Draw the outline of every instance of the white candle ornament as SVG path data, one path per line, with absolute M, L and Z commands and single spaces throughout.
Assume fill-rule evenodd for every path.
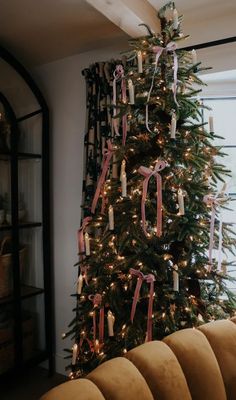
M 74 365 L 76 364 L 77 357 L 78 351 L 78 345 L 75 343 L 72 348 L 72 360 L 71 364 Z
M 213 117 L 211 114 L 209 117 L 209 130 L 210 132 L 214 132 L 214 122 Z
M 122 193 L 122 197 L 126 197 L 127 195 L 127 178 L 126 173 L 123 173 L 121 179 Z
M 197 64 L 197 54 L 195 49 L 194 48 L 191 52 L 192 59 L 192 63 L 193 65 Z
M 83 283 L 83 276 L 84 275 L 80 274 L 77 282 L 77 293 L 80 295 L 82 291 Z
M 179 26 L 178 13 L 176 9 L 174 9 L 173 12 L 173 29 L 176 30 L 177 30 L 178 26 Z
M 114 230 L 114 211 L 112 205 L 111 206 L 110 204 L 108 213 L 109 221 L 109 230 Z
M 173 111 L 171 121 L 171 138 L 174 139 L 175 139 L 176 135 L 176 126 L 177 122 L 176 117 L 176 115 Z
M 117 179 L 118 177 L 118 166 L 115 154 L 113 156 L 112 172 L 112 177 L 113 179 Z
M 182 189 L 179 189 L 178 192 L 178 200 L 179 210 L 178 214 L 180 215 L 184 215 L 185 213 L 184 202 L 184 198 Z
M 126 162 L 124 159 L 121 164 L 120 178 L 120 182 L 122 179 L 122 175 L 126 173 L 126 168 L 125 170 L 126 166 Z
M 130 104 L 134 104 L 135 103 L 134 96 L 134 87 L 133 83 L 131 79 L 129 79 L 128 82 L 129 98 L 129 102 Z
M 173 277 L 173 290 L 177 292 L 179 292 L 179 275 L 177 271 L 178 271 L 178 266 L 176 265 L 174 266 Z
M 109 310 L 107 314 L 108 329 L 108 333 L 109 337 L 113 337 L 114 335 L 114 326 L 115 318 L 112 312 Z
M 138 72 L 141 73 L 143 72 L 142 57 L 142 52 L 140 51 L 137 52 L 138 66 Z
M 86 231 L 85 236 L 85 252 L 86 256 L 89 256 L 90 254 L 90 242 L 89 235 Z

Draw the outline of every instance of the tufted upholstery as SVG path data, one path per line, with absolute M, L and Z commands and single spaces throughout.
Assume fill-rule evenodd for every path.
M 198 329 L 185 329 L 170 335 L 161 342 L 155 341 L 143 344 L 127 353 L 127 358 L 116 358 L 104 363 L 89 374 L 86 378 L 68 382 L 53 389 L 43 396 L 40 400 L 192 400 L 236 400 L 236 317 L 231 320 L 218 321 L 203 325 Z
M 86 379 L 80 379 L 79 382 L 76 380 L 67 382 L 60 385 L 54 388 L 41 398 L 41 400 L 98 400 L 105 400 L 103 396 L 97 387 L 90 381 Z
M 139 346 L 128 352 L 127 357 L 139 370 L 148 384 L 153 394 L 154 400 L 175 400 L 179 399 L 184 400 L 191 400 L 191 396 L 182 370 L 174 354 L 166 344 L 160 341 L 153 341 Z
M 235 400 L 236 396 L 236 367 L 235 363 L 236 359 L 236 325 L 229 321 L 216 321 L 214 322 L 203 325 L 200 329 L 204 334 L 207 338 L 214 352 L 218 362 L 224 382 L 226 392 L 228 400 Z

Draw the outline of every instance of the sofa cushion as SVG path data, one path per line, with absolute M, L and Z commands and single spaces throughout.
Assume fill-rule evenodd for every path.
M 236 325 L 236 316 L 235 316 L 231 318 L 231 321 L 235 323 Z
M 153 397 L 149 388 L 145 380 L 136 367 L 128 360 L 124 358 L 119 357 L 108 361 L 98 367 L 87 376 L 100 390 L 103 394 L 106 400 L 153 400 Z
M 236 325 L 232 322 L 228 320 L 222 320 L 213 322 L 203 325 L 199 328 L 206 336 L 214 352 L 221 370 L 221 373 L 224 381 L 227 398 L 229 400 L 235 400 L 236 396 Z
M 40 400 L 97 400 L 104 400 L 103 396 L 97 387 L 90 381 L 86 379 L 76 379 L 78 380 L 73 380 L 62 384 L 54 388 L 45 394 Z
M 190 392 L 193 400 L 226 400 L 226 395 L 223 380 L 220 369 L 213 351 L 211 348 L 209 343 L 203 333 L 196 329 L 185 329 L 174 333 L 165 338 L 164 341 L 172 350 L 175 354 L 181 366 L 187 381 Z
M 139 370 L 147 382 L 155 400 L 191 400 L 191 396 L 187 384 L 185 377 L 176 357 L 169 347 L 164 343 L 160 341 L 152 341 L 144 344 L 133 349 L 127 353 L 127 357 Z

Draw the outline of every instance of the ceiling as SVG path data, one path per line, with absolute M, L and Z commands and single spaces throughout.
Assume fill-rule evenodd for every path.
M 0 15 L 0 44 L 9 50 L 28 66 L 43 64 L 72 55 L 108 46 L 122 46 L 126 47 L 128 36 L 125 32 L 84 0 L 1 0 Z M 186 42 L 186 46 L 231 36 L 235 36 L 236 0 L 176 0 L 175 4 L 180 14 L 184 13 L 184 33 L 191 34 L 191 39 Z M 147 0 L 156 9 L 165 4 L 167 0 Z M 122 1 L 127 4 L 135 4 L 136 0 Z M 108 6 L 115 0 L 105 0 Z M 143 18 L 145 23 L 145 14 Z
M 128 36 L 119 28 L 83 0 L 1 0 L 0 11 L 0 44 L 8 49 L 28 66 L 42 64 L 78 53 L 122 42 L 127 43 Z

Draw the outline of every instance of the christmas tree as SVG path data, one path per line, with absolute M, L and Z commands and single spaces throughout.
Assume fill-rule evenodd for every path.
M 177 330 L 196 326 L 215 319 L 229 317 L 235 310 L 235 297 L 227 288 L 227 263 L 222 256 L 222 252 L 233 251 L 235 243 L 231 225 L 222 222 L 220 209 L 227 206 L 228 199 L 225 178 L 231 173 L 217 160 L 224 156 L 220 148 L 214 146 L 213 120 L 210 116 L 209 125 L 202 121 L 202 105 L 198 97 L 201 90 L 197 86 L 203 84 L 198 74 L 203 69 L 196 59 L 196 53 L 178 49 L 178 42 L 184 39 L 180 24 L 180 20 L 174 2 L 170 2 L 157 13 L 161 23 L 161 33 L 155 34 L 146 26 L 148 36 L 130 40 L 131 47 L 126 66 L 117 65 L 114 72 L 113 91 L 113 127 L 104 152 L 102 168 L 92 203 L 89 209 L 85 207 L 86 214 L 78 233 L 79 250 L 78 275 L 75 316 L 68 333 L 75 341 L 72 350 L 72 367 L 71 378 L 83 375 L 105 360 L 125 354 L 128 350 L 146 341 L 160 339 Z M 213 258 L 213 246 L 219 249 L 219 259 Z

